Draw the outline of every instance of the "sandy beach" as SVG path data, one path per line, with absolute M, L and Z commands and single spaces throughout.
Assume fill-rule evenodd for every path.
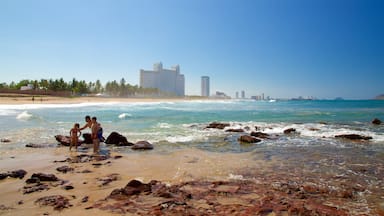
M 16 105 L 21 104 L 67 104 L 90 103 L 100 103 L 123 102 L 129 103 L 140 102 L 170 102 L 190 100 L 206 100 L 206 98 L 202 98 L 198 97 L 194 98 L 193 97 L 175 98 L 124 98 L 102 97 L 93 97 L 89 96 L 69 97 L 42 96 L 37 96 L 17 94 L 11 95 L 13 94 L 0 94 L 0 104 Z
M 81 149 L 77 152 L 70 152 L 67 147 L 58 147 L 60 148 L 30 149 L 27 153 L 15 155 L 11 152 L 1 155 L 1 172 L 22 169 L 28 172 L 23 179 L 8 178 L 0 181 L 0 190 L 2 194 L 0 201 L 0 215 L 58 215 L 82 215 L 86 214 L 101 215 L 112 215 L 111 209 L 105 210 L 95 207 L 98 202 L 103 202 L 114 189 L 122 188 L 130 181 L 134 179 L 147 183 L 154 179 L 170 185 L 191 181 L 209 181 L 230 180 L 236 171 L 246 167 L 255 167 L 254 161 L 245 160 L 243 156 L 238 154 L 222 154 L 208 153 L 197 150 L 182 150 L 167 154 L 153 154 L 149 152 L 141 152 L 125 155 L 113 153 L 107 159 L 99 161 L 95 160 L 78 163 L 64 161 L 69 158 L 75 158 L 80 155 L 90 155 L 87 149 Z M 29 193 L 23 192 L 28 185 L 26 181 L 34 173 L 53 174 L 63 182 L 47 182 L 48 189 Z M 38 198 L 51 195 L 61 195 L 67 197 L 71 206 L 67 208 L 56 210 L 51 206 L 41 206 L 35 202 Z M 66 173 L 58 172 L 57 167 L 67 166 L 74 169 Z M 141 200 L 146 203 L 147 208 L 170 199 L 164 199 L 157 202 Z M 74 186 L 71 190 L 62 189 L 67 185 Z M 259 168 L 263 167 L 261 161 L 256 163 Z M 133 212 L 132 216 L 138 213 Z

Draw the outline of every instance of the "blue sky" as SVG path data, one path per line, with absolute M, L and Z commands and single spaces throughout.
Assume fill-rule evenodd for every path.
M 222 91 L 233 97 L 236 91 L 244 90 L 247 96 L 264 94 L 277 98 L 307 97 L 328 98 L 343 97 L 349 99 L 360 99 L 371 98 L 384 92 L 384 1 L 375 0 L 198 0 L 41 0 L 0 0 L 0 82 L 19 81 L 23 79 L 62 78 L 69 82 L 73 77 L 79 80 L 94 81 L 100 79 L 103 83 L 123 78 L 130 84 L 139 84 L 139 69 L 152 69 L 153 63 L 161 61 L 166 69 L 178 63 L 182 73 L 186 78 L 186 95 L 200 95 L 200 77 L 206 75 L 211 77 L 211 92 Z

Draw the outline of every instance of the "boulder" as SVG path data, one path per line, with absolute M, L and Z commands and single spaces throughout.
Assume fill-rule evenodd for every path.
M 206 128 L 210 128 L 223 129 L 226 127 L 230 126 L 230 124 L 228 123 L 221 123 L 217 122 L 213 122 L 209 124 Z
M 7 139 L 1 139 L 0 142 L 2 142 L 6 143 L 11 142 L 11 140 Z
M 284 129 L 284 134 L 289 134 L 297 132 L 295 131 L 297 130 L 293 128 L 289 128 L 285 130 Z
M 372 120 L 372 124 L 379 125 L 383 122 L 379 119 L 377 118 L 376 118 Z
M 243 135 L 239 137 L 238 140 L 238 141 L 248 143 L 256 143 L 261 141 L 262 140 L 258 139 L 255 137 L 248 135 Z
M 150 150 L 154 148 L 152 144 L 147 141 L 139 141 L 135 143 L 132 147 L 133 150 Z
M 66 146 L 70 146 L 71 139 L 70 136 L 58 135 L 56 135 L 55 138 L 60 144 Z M 83 143 L 85 142 L 83 140 L 79 140 L 78 142 L 78 146 L 79 146 Z M 84 133 L 83 136 L 85 135 Z M 91 142 L 92 144 L 92 141 Z
M 116 132 L 112 132 L 107 138 L 105 141 L 106 144 L 113 144 L 119 146 L 130 146 L 134 145 L 133 143 L 129 142 L 128 141 L 126 137 Z
M 342 135 L 338 135 L 334 136 L 337 138 L 341 138 L 353 140 L 369 140 L 373 138 L 369 136 L 365 136 L 356 134 L 343 134 Z
M 28 173 L 25 170 L 21 169 L 17 170 L 16 170 L 5 173 L 0 173 L 0 180 L 3 179 L 8 178 L 6 177 L 17 178 L 21 179 Z
M 255 137 L 262 138 L 264 139 L 269 138 L 269 134 L 268 134 L 261 132 L 251 132 L 251 134 L 250 135 Z
M 92 144 L 93 142 L 91 137 L 91 133 L 83 133 L 82 136 L 84 140 L 83 143 L 88 144 Z

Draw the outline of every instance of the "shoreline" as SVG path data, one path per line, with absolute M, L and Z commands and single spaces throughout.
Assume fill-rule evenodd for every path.
M 0 95 L 0 105 L 13 105 L 36 104 L 67 104 L 90 103 L 109 103 L 116 102 L 131 103 L 154 102 L 172 102 L 189 101 L 208 100 L 206 101 L 213 100 L 229 100 L 227 99 L 206 98 L 200 97 L 184 97 L 176 98 L 178 97 L 162 98 L 149 98 L 141 97 L 143 98 L 136 97 L 138 98 L 129 97 L 131 98 L 107 97 L 85 96 L 72 97 L 44 96 L 21 95 L 21 94 L 14 95 L 6 94 Z

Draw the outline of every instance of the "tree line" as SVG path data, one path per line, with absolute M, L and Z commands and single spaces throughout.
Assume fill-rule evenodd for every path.
M 62 77 L 60 79 L 49 79 L 31 80 L 25 79 L 18 82 L 17 83 L 13 81 L 9 84 L 5 83 L 0 83 L 0 89 L 20 90 L 22 86 L 32 85 L 33 90 L 46 91 L 62 92 L 64 91 L 69 92 L 73 95 L 96 94 L 104 94 L 110 96 L 118 97 L 141 96 L 149 95 L 152 96 L 161 96 L 165 94 L 155 88 L 143 88 L 136 85 L 132 85 L 126 82 L 123 77 L 118 83 L 116 80 L 112 81 L 108 81 L 104 86 L 101 84 L 100 80 L 96 80 L 96 82 L 87 82 L 84 80 L 77 80 L 74 78 L 69 82 L 64 81 Z

